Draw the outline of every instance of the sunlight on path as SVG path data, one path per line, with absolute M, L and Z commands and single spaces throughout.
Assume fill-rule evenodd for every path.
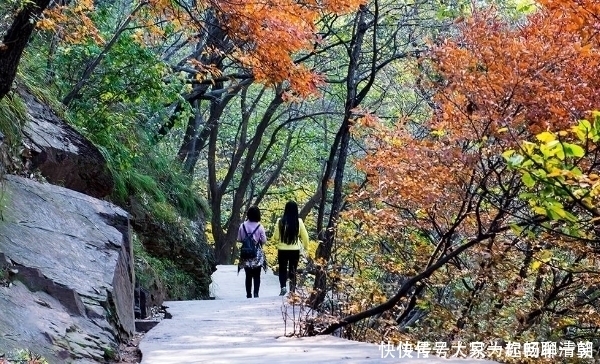
M 139 346 L 143 355 L 142 364 L 226 363 L 404 363 L 459 364 L 494 363 L 486 360 L 460 359 L 441 359 L 437 358 L 417 359 L 398 358 L 398 352 L 393 353 L 395 357 L 382 358 L 382 352 L 378 345 L 351 341 L 328 336 L 305 338 L 288 338 L 284 336 L 284 323 L 282 317 L 282 298 L 278 296 L 279 290 L 278 278 L 270 271 L 261 278 L 260 298 L 247 299 L 245 295 L 243 271 L 237 276 L 237 266 L 219 266 L 214 274 L 210 292 L 216 296 L 216 300 L 165 302 L 173 318 L 163 320 L 153 329 L 147 333 Z

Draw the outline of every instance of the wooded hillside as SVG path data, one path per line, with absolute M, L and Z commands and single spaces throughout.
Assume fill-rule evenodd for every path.
M 287 199 L 297 200 L 311 237 L 311 259 L 304 263 L 303 283 L 312 290 L 306 305 L 319 314 L 303 323 L 300 335 L 333 334 L 364 341 L 563 342 L 590 341 L 598 349 L 600 265 L 598 232 L 600 180 L 598 143 L 600 136 L 600 4 L 595 0 L 450 0 L 373 0 L 185 1 L 157 0 L 123 1 L 11 1 L 0 4 L 0 102 L 7 106 L 18 96 L 10 87 L 25 86 L 62 111 L 68 121 L 97 145 L 108 162 L 116 185 L 110 199 L 138 217 L 140 236 L 137 246 L 142 277 L 162 280 L 171 298 L 194 298 L 193 272 L 165 252 L 182 235 L 195 242 L 206 218 L 206 237 L 218 264 L 232 264 L 237 257 L 235 242 L 238 228 L 251 204 L 260 206 L 269 237 Z M 13 122 L 0 116 L 2 131 L 18 154 L 19 135 Z M 269 264 L 277 266 L 274 246 L 267 249 Z

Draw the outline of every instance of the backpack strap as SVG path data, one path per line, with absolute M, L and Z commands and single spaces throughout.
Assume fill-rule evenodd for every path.
M 254 237 L 255 232 L 259 229 L 260 225 L 260 222 L 251 234 L 252 237 Z M 257 244 L 261 244 L 260 239 L 259 241 L 258 239 Z
M 242 225 L 245 235 L 245 237 L 252 236 L 253 236 L 260 226 L 260 222 L 251 234 L 248 234 L 247 229 L 246 231 L 245 223 L 242 223 Z
M 246 236 L 253 235 L 257 231 L 260 226 L 260 224 L 258 224 L 252 233 L 253 234 L 248 234 L 248 231 L 246 229 L 246 223 L 242 223 L 242 229 L 244 229 L 244 234 L 246 234 Z

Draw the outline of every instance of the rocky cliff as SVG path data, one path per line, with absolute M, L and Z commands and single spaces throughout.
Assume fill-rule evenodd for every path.
M 95 198 L 106 196 L 112 191 L 113 183 L 105 161 L 99 150 L 57 116 L 50 108 L 21 87 L 12 97 L 19 97 L 26 106 L 26 122 L 22 130 L 21 167 L 9 169 L 42 176 L 50 184 L 10 175 L 0 175 L 0 355 L 10 359 L 14 350 L 25 349 L 44 357 L 51 363 L 107 362 L 117 358 L 119 344 L 134 333 L 134 275 L 129 214 L 121 208 Z M 7 156 L 11 149 L 3 145 L 2 155 Z M 3 157 L 3 163 L 20 159 Z
M 0 362 L 4 355 L 10 359 L 11 350 L 24 349 L 43 356 L 51 363 L 111 362 L 119 358 L 118 345 L 126 340 L 135 332 L 134 311 L 135 262 L 132 245 L 134 229 L 148 252 L 158 258 L 169 260 L 192 277 L 194 282 L 193 297 L 207 297 L 214 260 L 204 238 L 204 217 L 200 215 L 184 229 L 174 229 L 154 219 L 133 203 L 122 208 L 97 198 L 109 197 L 114 187 L 113 179 L 103 156 L 95 146 L 65 122 L 47 105 L 20 86 L 11 97 L 18 97 L 24 102 L 27 120 L 22 130 L 22 144 L 17 155 L 0 140 Z M 151 287 L 141 287 L 150 290 L 148 304 L 161 305 L 164 298 L 177 299 L 159 282 Z M 13 171 L 21 176 L 3 175 L 4 170 Z M 37 181 L 22 176 L 35 177 Z
M 3 283 L 0 289 L 0 353 L 25 348 L 43 356 L 53 363 L 103 361 L 113 359 L 117 356 L 118 342 L 135 332 L 133 314 L 133 260 L 129 236 L 128 213 L 113 205 L 65 188 L 13 176 L 6 176 L 1 195 L 3 209 L 0 224 L 0 265 L 3 271 Z

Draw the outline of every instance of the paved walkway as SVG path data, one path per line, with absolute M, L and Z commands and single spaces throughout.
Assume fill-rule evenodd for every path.
M 322 336 L 306 338 L 290 338 L 285 336 L 285 326 L 282 313 L 283 299 L 278 296 L 279 290 L 278 278 L 270 272 L 262 275 L 260 298 L 245 299 L 244 278 L 243 270 L 238 277 L 236 266 L 218 266 L 218 270 L 213 275 L 213 292 L 216 300 L 166 302 L 167 310 L 174 317 L 162 321 L 145 335 L 139 346 L 142 353 L 142 364 L 229 363 L 391 363 L 469 364 L 494 363 L 486 360 L 429 358 L 425 359 L 399 359 L 397 350 L 384 359 L 379 345 L 351 341 L 329 336 Z

